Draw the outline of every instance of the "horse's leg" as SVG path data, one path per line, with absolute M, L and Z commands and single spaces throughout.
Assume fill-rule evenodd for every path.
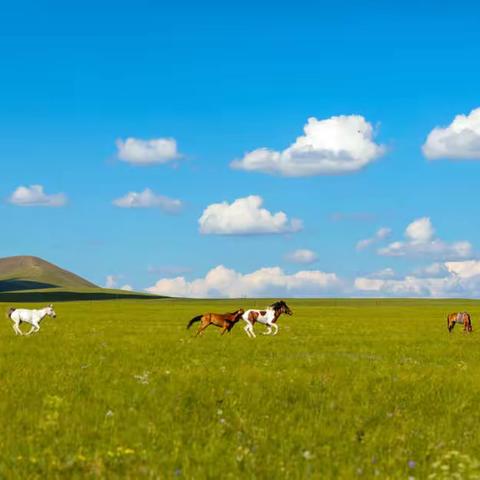
M 35 327 L 33 324 L 30 329 L 26 334 L 27 335 L 31 335 L 35 329 Z
M 273 323 L 272 326 L 273 326 L 275 331 L 274 331 L 273 335 L 276 335 L 278 332 L 279 328 L 277 324 L 275 323 Z
M 12 325 L 15 333 L 16 335 L 20 335 L 23 336 L 23 333 L 19 327 L 19 323 L 15 322 Z
M 270 335 L 272 332 L 272 325 L 270 324 L 266 324 L 266 329 L 263 333 L 263 335 Z
M 246 326 L 244 328 L 245 333 L 246 331 L 247 336 L 251 337 L 249 338 L 254 338 L 253 328 L 250 322 L 246 322 Z
M 222 336 L 224 335 L 227 330 L 228 332 L 228 324 L 225 324 L 222 328 L 221 334 Z
M 202 321 L 202 322 L 199 327 L 195 336 L 203 335 L 204 330 L 210 325 L 210 323 L 207 319 L 206 321 Z

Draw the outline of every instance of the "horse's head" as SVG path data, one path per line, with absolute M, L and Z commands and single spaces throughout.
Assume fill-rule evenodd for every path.
M 245 311 L 242 307 L 235 312 L 233 313 L 234 317 L 233 321 L 235 322 L 239 321 L 241 317 L 245 312 Z
M 56 313 L 53 307 L 53 304 L 51 304 L 46 308 L 47 312 L 47 315 L 53 318 L 56 318 Z
M 284 314 L 290 315 L 294 314 L 293 313 L 286 303 L 282 300 L 277 302 L 276 302 L 270 306 L 275 309 L 274 310 Z

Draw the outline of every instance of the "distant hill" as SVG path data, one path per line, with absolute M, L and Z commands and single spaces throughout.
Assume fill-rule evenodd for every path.
M 0 258 L 0 291 L 26 290 L 44 288 L 50 288 L 61 287 L 71 289 L 98 288 L 95 284 L 75 274 L 61 268 L 40 258 L 32 256 L 16 256 L 12 257 Z
M 32 256 L 16 256 L 12 257 L 0 258 L 0 302 L 33 302 L 87 300 L 98 300 L 127 298 L 132 299 L 137 298 L 148 299 L 161 297 L 135 292 L 128 292 L 120 290 L 104 289 L 77 275 L 40 258 Z

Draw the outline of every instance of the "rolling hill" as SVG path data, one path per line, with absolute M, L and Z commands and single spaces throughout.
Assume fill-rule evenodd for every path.
M 158 298 L 146 294 L 101 288 L 87 280 L 40 258 L 32 256 L 15 256 L 11 257 L 0 258 L 0 301 L 14 301 L 35 302 L 89 299 L 90 300 L 120 298 Z
M 81 277 L 59 267 L 40 258 L 32 256 L 16 256 L 12 257 L 0 258 L 0 291 L 25 290 L 43 288 L 50 288 L 61 287 L 71 289 L 98 288 L 96 285 Z

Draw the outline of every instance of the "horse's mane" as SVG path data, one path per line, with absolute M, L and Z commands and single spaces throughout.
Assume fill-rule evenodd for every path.
M 276 310 L 282 307 L 285 303 L 282 301 L 277 301 L 270 305 L 269 307 L 274 309 L 275 310 Z

